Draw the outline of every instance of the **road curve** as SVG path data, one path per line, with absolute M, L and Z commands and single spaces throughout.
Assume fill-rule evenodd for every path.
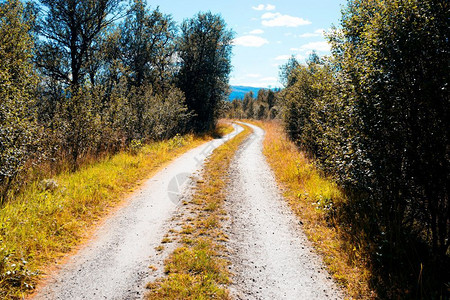
M 320 257 L 314 253 L 313 249 L 302 230 L 300 225 L 283 198 L 276 184 L 275 178 L 262 153 L 263 146 L 264 132 L 261 128 L 250 124 L 246 124 L 254 130 L 253 134 L 246 140 L 236 154 L 229 171 L 231 177 L 225 208 L 229 217 L 226 232 L 229 237 L 228 247 L 231 263 L 231 268 L 233 283 L 230 289 L 231 295 L 238 299 L 344 299 L 343 294 L 333 281 L 323 266 Z
M 189 188 L 190 177 L 200 170 L 205 159 L 216 148 L 242 131 L 242 127 L 234 125 L 234 132 L 222 138 L 211 141 L 189 151 L 175 160 L 167 167 L 148 180 L 139 191 L 132 196 L 126 206 L 120 209 L 103 224 L 96 232 L 91 242 L 71 258 L 68 263 L 62 266 L 59 271 L 47 280 L 47 284 L 36 293 L 34 299 L 141 299 L 145 291 L 145 286 L 149 279 L 149 266 L 154 264 L 161 258 L 155 249 L 160 243 L 167 230 L 167 224 L 176 210 L 177 204 L 182 196 Z

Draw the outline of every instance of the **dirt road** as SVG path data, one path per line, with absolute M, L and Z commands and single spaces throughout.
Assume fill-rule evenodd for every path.
M 214 140 L 190 151 L 180 157 L 145 183 L 143 187 L 129 199 L 129 203 L 106 221 L 96 232 L 91 242 L 70 259 L 68 263 L 61 267 L 60 271 L 49 279 L 47 284 L 36 294 L 35 299 L 141 299 L 145 290 L 145 286 L 150 277 L 149 266 L 159 263 L 163 258 L 155 249 L 160 243 L 164 235 L 168 230 L 167 225 L 177 207 L 177 203 L 189 189 L 189 178 L 201 169 L 204 160 L 215 148 L 242 131 L 242 127 L 234 125 L 236 131 L 221 139 Z
M 253 128 L 254 132 L 238 151 L 229 171 L 231 178 L 226 205 L 226 209 L 229 216 L 227 232 L 229 239 L 227 246 L 230 252 L 231 263 L 231 271 L 235 274 L 233 278 L 234 283 L 231 287 L 232 297 L 239 299 L 343 299 L 343 295 L 331 279 L 303 233 L 298 221 L 284 201 L 278 188 L 274 177 L 268 165 L 262 152 L 262 143 L 265 132 L 260 128 L 249 124 Z
M 238 299 L 343 299 L 343 295 L 330 278 L 302 231 L 298 221 L 293 215 L 283 199 L 270 169 L 265 160 L 262 151 L 263 130 L 250 124 L 254 132 L 239 149 L 229 171 L 231 181 L 225 206 L 229 217 L 225 228 L 230 239 L 226 244 L 229 251 L 234 282 L 230 289 L 232 296 Z M 164 236 L 169 230 L 172 217 L 183 208 L 176 204 L 188 194 L 195 181 L 188 179 L 200 170 L 205 159 L 215 148 L 242 131 L 242 127 L 234 125 L 236 130 L 225 138 L 210 142 L 188 152 L 174 161 L 166 168 L 155 175 L 137 192 L 130 198 L 127 204 L 113 215 L 97 230 L 93 239 L 54 274 L 38 292 L 34 299 L 141 299 L 145 292 L 145 284 L 155 278 L 155 272 L 150 271 L 149 266 L 154 265 L 162 266 L 165 255 L 159 254 L 155 247 L 159 246 Z

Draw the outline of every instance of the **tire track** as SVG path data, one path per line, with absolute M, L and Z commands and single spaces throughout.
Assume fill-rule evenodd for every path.
M 229 216 L 227 232 L 229 239 L 228 245 L 234 282 L 230 288 L 231 294 L 238 299 L 344 299 L 343 294 L 331 278 L 323 266 L 320 257 L 316 254 L 302 231 L 298 221 L 282 197 L 270 168 L 266 162 L 262 152 L 263 146 L 264 131 L 260 128 L 247 123 L 254 130 L 253 134 L 242 146 L 238 151 L 229 171 L 231 178 L 226 205 L 227 212 Z

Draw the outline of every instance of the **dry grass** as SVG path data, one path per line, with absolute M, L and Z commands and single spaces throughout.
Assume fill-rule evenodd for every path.
M 26 187 L 23 192 L 3 206 L 0 211 L 0 298 L 5 299 L 21 298 L 33 290 L 42 272 L 87 238 L 88 232 L 92 229 L 99 219 L 106 215 L 111 208 L 120 204 L 126 194 L 136 188 L 139 184 L 177 156 L 211 139 L 211 135 L 196 137 L 191 135 L 176 137 L 167 141 L 151 143 L 133 151 L 125 151 L 111 157 L 83 167 L 75 173 L 68 172 L 57 175 L 48 183 L 35 182 Z M 219 135 L 230 131 L 230 125 L 221 122 L 215 135 Z
M 228 179 L 226 173 L 236 150 L 242 142 L 250 133 L 250 129 L 246 127 L 244 131 L 232 140 L 215 150 L 207 162 L 203 174 L 203 180 L 197 181 L 197 189 L 192 200 L 186 208 L 190 208 L 195 218 L 189 217 L 190 223 L 187 218 L 182 230 L 179 235 L 181 246 L 172 253 L 165 264 L 166 277 L 148 285 L 150 290 L 146 299 L 230 299 L 225 286 L 230 282 L 228 277 L 227 262 L 224 258 L 224 247 L 221 242 L 227 239 L 221 229 L 221 219 L 225 216 L 221 206 L 225 198 L 225 189 Z
M 218 136 L 219 137 L 224 136 L 231 133 L 235 129 L 230 125 L 232 124 L 232 120 L 226 119 L 220 119 L 218 122 L 214 135 Z
M 332 276 L 343 286 L 350 297 L 356 299 L 370 299 L 376 297 L 369 287 L 370 272 L 363 262 L 357 245 L 350 245 L 340 233 L 339 225 L 334 220 L 335 207 L 346 201 L 344 195 L 332 180 L 322 175 L 311 161 L 307 159 L 287 137 L 283 130 L 281 125 L 275 122 L 253 122 L 266 130 L 266 136 L 264 142 L 264 153 L 276 175 L 278 182 L 284 189 L 284 194 L 292 209 L 301 221 L 305 232 L 323 258 Z

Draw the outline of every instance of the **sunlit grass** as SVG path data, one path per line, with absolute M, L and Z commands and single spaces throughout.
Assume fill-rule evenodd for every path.
M 227 237 L 221 230 L 221 220 L 224 215 L 222 205 L 226 195 L 225 190 L 228 178 L 226 173 L 236 150 L 242 142 L 250 133 L 250 129 L 246 127 L 244 131 L 232 140 L 216 149 L 207 162 L 201 179 L 197 183 L 197 190 L 188 206 L 196 216 L 187 218 L 179 236 L 181 246 L 176 249 L 167 260 L 165 264 L 167 276 L 147 285 L 150 290 L 146 299 L 230 299 L 226 286 L 230 281 L 227 267 L 228 263 L 225 258 L 224 247 L 221 242 L 226 241 Z
M 305 232 L 323 258 L 332 276 L 344 287 L 349 297 L 356 299 L 371 299 L 375 297 L 369 286 L 370 271 L 361 259 L 358 248 L 349 244 L 345 238 L 340 234 L 339 224 L 334 221 L 336 209 L 346 201 L 345 196 L 333 181 L 322 174 L 314 165 L 312 161 L 307 159 L 301 151 L 287 137 L 281 125 L 275 122 L 254 122 L 266 130 L 264 145 L 264 153 L 275 174 L 278 181 L 284 188 L 284 194 L 292 209 L 301 221 Z
M 83 167 L 74 173 L 67 172 L 55 176 L 52 180 L 55 184 L 46 187 L 40 182 L 35 182 L 26 187 L 23 192 L 3 206 L 0 211 L 0 299 L 20 298 L 33 290 L 38 279 L 56 261 L 70 251 L 87 237 L 89 232 L 100 218 L 106 215 L 111 208 L 120 204 L 128 193 L 137 187 L 144 179 L 148 178 L 164 165 L 181 154 L 211 139 L 211 134 L 200 137 L 187 135 L 176 137 L 167 141 L 151 143 L 133 151 L 123 151 L 114 156 Z M 228 132 L 233 129 L 226 123 L 220 123 L 215 136 Z

